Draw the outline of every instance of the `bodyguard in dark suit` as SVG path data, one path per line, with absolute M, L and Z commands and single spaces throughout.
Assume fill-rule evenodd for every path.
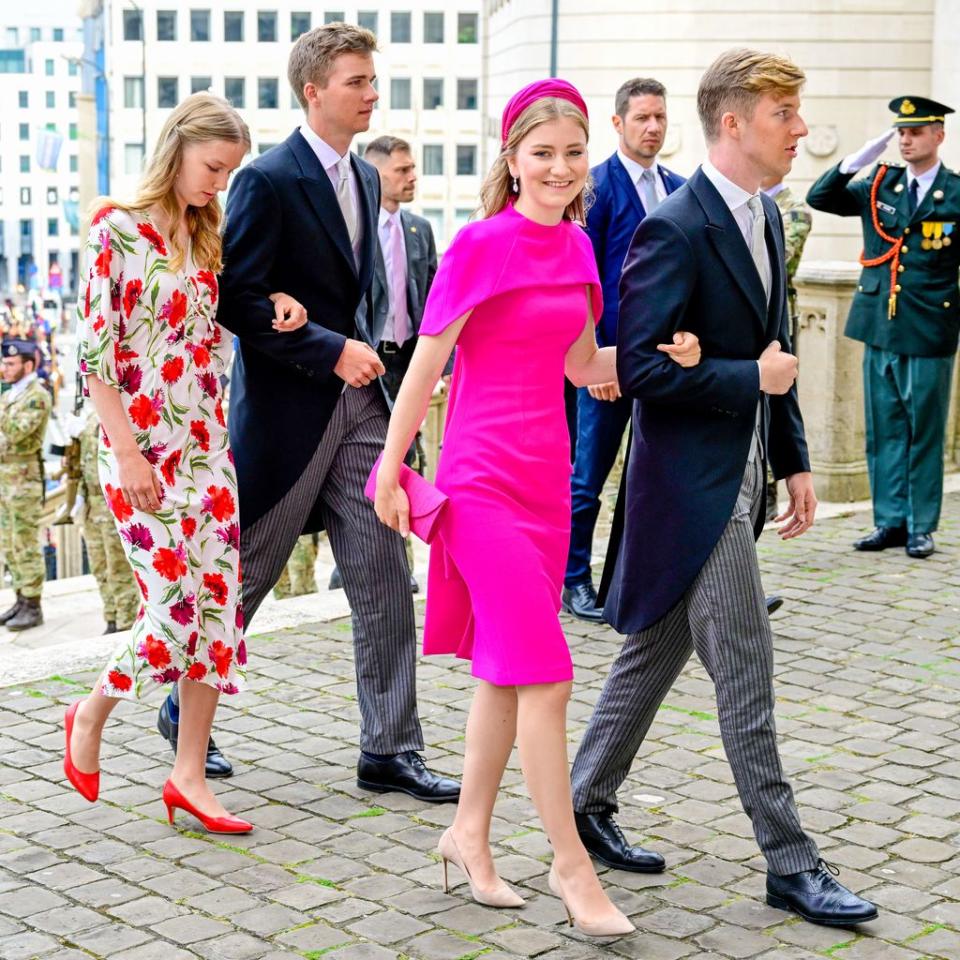
M 949 107 L 923 97 L 898 97 L 889 103 L 896 116 L 893 127 L 823 174 L 810 189 L 807 200 L 814 208 L 842 216 L 857 216 L 862 220 L 864 245 L 861 261 L 863 269 L 846 324 L 845 335 L 865 344 L 863 363 L 867 460 L 874 508 L 875 531 L 853 543 L 856 549 L 870 551 L 903 546 L 910 557 L 925 558 L 934 552 L 933 532 L 938 528 L 942 498 L 944 440 L 954 359 L 960 330 L 960 229 L 960 176 L 942 165 L 938 155 Z M 895 133 L 905 164 L 880 161 L 865 178 L 853 180 L 855 174 L 878 159 Z
M 354 134 L 367 129 L 377 96 L 372 55 L 377 40 L 370 31 L 336 22 L 303 34 L 292 48 L 288 69 L 291 85 L 305 112 L 305 123 L 281 144 L 257 158 L 237 174 L 227 201 L 220 321 L 238 336 L 228 425 L 238 473 L 245 616 L 249 620 L 277 579 L 299 535 L 322 528 L 327 531 L 351 607 L 361 728 L 358 784 L 376 791 L 399 790 L 429 801 L 456 801 L 460 785 L 429 773 L 417 752 L 423 747 L 415 689 L 415 625 L 402 539 L 379 522 L 362 489 L 386 436 L 388 410 L 378 378 L 385 370 L 368 336 L 355 322 L 362 300 L 369 298 L 376 254 L 380 183 L 376 170 L 348 151 Z M 268 296 L 274 291 L 286 292 L 306 308 L 309 322 L 285 341 L 272 330 L 274 307 Z
M 624 83 L 616 93 L 613 124 L 619 138 L 618 151 L 591 171 L 594 183 L 594 199 L 587 216 L 587 228 L 596 256 L 603 292 L 604 310 L 596 331 L 599 346 L 616 345 L 621 269 L 632 237 L 641 220 L 685 181 L 656 161 L 667 129 L 666 90 L 656 79 L 636 78 Z M 594 530 L 599 512 L 601 492 L 618 454 L 630 416 L 631 401 L 621 396 L 615 383 L 577 390 L 577 433 L 571 486 L 572 516 L 571 539 L 562 600 L 564 609 L 585 621 L 601 622 L 590 566 Z
M 763 524 L 765 468 L 768 458 L 777 477 L 785 477 L 790 501 L 780 533 L 785 539 L 803 534 L 813 522 L 816 503 L 794 383 L 798 364 L 789 351 L 782 223 L 775 203 L 758 189 L 765 174 L 788 172 L 806 127 L 798 112 L 803 73 L 786 58 L 739 49 L 724 53 L 705 73 L 698 92 L 698 107 L 709 149 L 709 161 L 637 228 L 622 277 L 617 367 L 621 391 L 633 400 L 633 443 L 627 467 L 625 522 L 604 614 L 617 630 L 629 634 L 605 684 L 573 767 L 574 803 L 581 832 L 590 851 L 615 867 L 644 870 L 613 821 L 617 793 L 664 697 L 694 650 L 715 683 L 720 731 L 740 796 L 768 865 L 767 902 L 815 922 L 844 925 L 875 918 L 877 908 L 846 890 L 822 866 L 815 842 L 803 831 L 778 753 L 774 720 L 773 648 L 754 542 Z M 680 329 L 698 335 L 703 356 L 697 367 L 681 368 L 656 348 Z

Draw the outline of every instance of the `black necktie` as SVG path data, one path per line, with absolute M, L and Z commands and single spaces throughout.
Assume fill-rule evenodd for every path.
M 918 181 L 915 177 L 910 184 L 908 191 L 908 199 L 909 215 L 912 217 L 916 210 L 918 205 Z

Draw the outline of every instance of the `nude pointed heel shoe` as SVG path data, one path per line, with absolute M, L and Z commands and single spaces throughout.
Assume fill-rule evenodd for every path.
M 499 887 L 491 891 L 482 891 L 475 884 L 463 860 L 452 834 L 452 828 L 448 828 L 439 840 L 438 849 L 442 860 L 444 893 L 449 892 L 448 871 L 448 863 L 452 863 L 458 867 L 464 875 L 469 885 L 471 893 L 475 901 L 483 905 L 499 908 L 514 908 L 524 906 L 525 900 L 515 893 L 501 880 Z
M 625 936 L 635 931 L 635 927 L 627 917 L 618 910 L 616 915 L 607 920 L 592 922 L 581 922 L 575 918 L 564 896 L 555 868 L 551 866 L 548 878 L 548 884 L 550 889 L 561 901 L 567 914 L 568 924 L 587 936 L 599 938 L 612 938 Z

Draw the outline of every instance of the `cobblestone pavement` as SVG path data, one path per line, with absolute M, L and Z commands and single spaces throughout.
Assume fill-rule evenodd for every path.
M 784 762 L 796 788 L 803 818 L 846 883 L 882 905 L 881 919 L 856 931 L 816 927 L 763 905 L 763 867 L 720 747 L 712 689 L 701 667 L 691 664 L 667 699 L 622 795 L 621 822 L 630 835 L 665 853 L 669 869 L 661 877 L 604 872 L 615 901 L 636 921 L 638 934 L 603 947 L 568 931 L 559 902 L 546 891 L 548 849 L 513 759 L 503 783 L 494 829 L 500 871 L 528 898 L 523 911 L 493 911 L 470 902 L 463 885 L 444 895 L 434 847 L 454 808 L 425 805 L 399 795 L 371 796 L 357 789 L 353 778 L 357 717 L 348 620 L 274 632 L 252 642 L 252 690 L 221 707 L 217 739 L 238 765 L 238 775 L 218 788 L 227 807 L 257 823 L 254 834 L 225 841 L 188 829 L 198 826 L 182 813 L 177 831 L 166 824 L 159 794 L 171 756 L 152 728 L 158 693 L 145 705 L 122 705 L 105 741 L 102 800 L 92 807 L 65 786 L 61 776 L 62 709 L 92 682 L 93 674 L 59 677 L 5 691 L 0 709 L 0 956 L 3 960 L 113 958 L 134 960 L 410 957 L 437 960 L 517 957 L 581 958 L 608 955 L 661 960 L 725 958 L 873 960 L 960 959 L 960 663 L 956 638 L 960 621 L 960 496 L 949 497 L 937 554 L 927 562 L 909 561 L 901 551 L 859 556 L 848 545 L 870 522 L 865 514 L 826 522 L 787 546 L 767 535 L 761 549 L 767 589 L 785 594 L 789 605 L 775 617 L 780 731 Z M 464 723 L 472 681 L 462 665 L 433 657 L 421 663 L 419 678 L 429 760 L 438 771 L 458 773 Z M 569 732 L 574 749 L 619 642 L 613 631 L 567 623 L 578 671 Z

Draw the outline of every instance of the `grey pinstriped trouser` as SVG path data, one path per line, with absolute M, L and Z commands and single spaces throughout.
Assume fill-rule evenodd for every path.
M 415 619 L 403 538 L 378 521 L 371 503 L 362 492 L 370 471 L 385 442 L 388 415 L 378 383 L 359 388 L 349 387 L 342 393 L 318 447 L 300 478 L 278 503 L 240 534 L 244 613 L 248 624 L 279 576 L 314 504 L 320 497 L 324 524 L 352 611 L 358 701 L 361 715 L 360 749 L 377 754 L 391 754 L 424 748 L 417 708 Z
M 694 649 L 715 684 L 722 741 L 744 809 L 751 820 L 757 841 L 772 872 L 783 875 L 813 869 L 819 856 L 815 843 L 802 829 L 790 785 L 785 781 L 776 742 L 774 711 L 772 635 L 762 590 L 753 532 L 753 519 L 764 503 L 760 458 L 748 462 L 732 518 L 692 586 L 666 616 L 650 627 L 628 637 L 605 683 L 572 769 L 574 808 L 581 813 L 616 811 L 616 792 L 626 777 L 658 709 Z

